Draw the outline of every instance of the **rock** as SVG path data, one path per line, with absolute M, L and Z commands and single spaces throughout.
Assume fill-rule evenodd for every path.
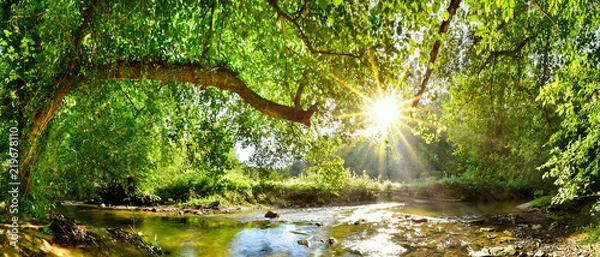
M 322 227 L 324 225 L 322 223 L 318 222 L 317 222 L 314 224 L 318 227 Z
M 99 202 L 95 199 L 91 198 L 90 199 L 86 199 L 84 200 L 84 204 L 96 204 Z
M 306 238 L 308 239 L 301 239 L 296 242 L 300 245 L 303 245 L 309 248 L 311 247 L 311 244 L 309 240 L 311 238 Z
M 549 227 L 549 230 L 553 230 L 559 227 L 560 225 L 561 224 L 557 221 L 553 222 L 552 222 Z
M 331 237 L 327 240 L 327 243 L 330 245 L 332 245 L 338 242 L 337 241 L 335 238 Z
M 542 227 L 542 225 L 540 224 L 534 224 L 530 227 L 535 230 L 540 230 Z
M 410 220 L 416 223 L 423 223 L 428 222 L 428 219 L 423 217 L 419 218 L 418 217 L 414 217 Z
M 485 222 L 487 220 L 483 218 L 471 218 L 473 219 L 468 219 L 463 221 L 464 223 L 471 224 L 480 224 Z
M 483 251 L 486 250 L 486 249 L 478 251 L 474 251 L 470 249 L 469 250 L 469 256 L 472 257 L 491 257 L 490 253 L 487 251 Z
M 522 210 L 522 211 L 526 211 L 530 209 L 532 206 L 530 202 L 525 203 L 521 204 L 520 204 L 516 206 L 516 208 Z
M 212 203 L 208 205 L 208 208 L 217 210 L 219 209 L 221 205 L 220 201 L 216 201 L 212 202 Z
M 480 232 L 492 232 L 496 230 L 493 228 L 485 227 L 481 227 L 480 230 Z
M 280 216 L 279 214 L 274 212 L 270 210 L 264 215 L 264 217 L 269 218 L 276 218 Z
M 100 203 L 99 206 L 101 208 L 106 208 L 106 204 L 102 203 Z
M 474 251 L 470 250 L 468 254 L 472 257 L 493 257 L 508 256 L 512 256 L 516 255 L 517 251 L 513 245 L 509 245 L 505 247 L 504 246 L 486 247 L 479 251 Z
M 360 219 L 356 221 L 352 224 L 357 225 L 359 225 L 367 221 L 364 219 Z

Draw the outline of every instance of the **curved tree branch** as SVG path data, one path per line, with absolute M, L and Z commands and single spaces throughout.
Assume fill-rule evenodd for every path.
M 294 16 L 293 20 L 298 20 L 300 18 L 304 11 L 306 7 L 308 2 L 307 0 L 303 0 L 303 3 L 300 9 L 293 14 L 295 17 Z
M 535 0 L 533 0 L 533 2 L 543 14 L 545 16 L 550 20 L 553 25 L 555 30 L 558 32 L 560 30 L 558 25 L 549 13 L 543 9 L 541 5 Z
M 526 37 L 515 49 L 509 50 L 492 51 L 481 66 L 480 67 L 478 73 L 482 73 L 481 72 L 487 65 L 492 58 L 495 58 L 499 56 L 506 56 L 508 57 L 513 56 L 521 52 L 521 51 L 531 39 L 531 37 Z
M 26 144 L 32 144 L 27 149 L 20 164 L 20 178 L 25 184 L 24 194 L 27 195 L 31 181 L 31 172 L 37 160 L 36 148 L 31 146 L 37 144 L 42 134 L 54 116 L 64 98 L 74 90 L 85 84 L 108 80 L 138 80 L 143 78 L 165 82 L 186 82 L 203 87 L 213 86 L 219 89 L 233 92 L 237 94 L 246 102 L 259 111 L 272 117 L 288 120 L 310 126 L 312 116 L 318 109 L 318 104 L 314 104 L 305 111 L 298 106 L 285 106 L 266 99 L 262 97 L 247 86 L 245 82 L 238 78 L 237 74 L 228 68 L 220 66 L 208 69 L 200 68 L 193 64 L 168 64 L 157 62 L 150 64 L 142 62 L 122 62 L 115 65 L 95 66 L 96 76 L 89 78 L 80 73 L 76 75 L 67 75 L 67 73 L 57 76 L 61 79 L 58 86 L 50 93 L 49 101 L 39 107 L 32 120 L 32 125 L 25 141 Z
M 288 21 L 294 25 L 298 31 L 300 37 L 306 46 L 312 54 L 334 55 L 341 56 L 346 56 L 355 58 L 359 58 L 360 56 L 354 54 L 348 53 L 342 53 L 325 50 L 320 50 L 315 48 L 312 43 L 308 38 L 297 21 L 300 16 L 299 14 L 295 19 L 291 17 L 277 5 L 278 0 L 267 0 L 270 6 L 275 10 L 278 15 Z
M 104 80 L 118 79 L 121 80 L 134 80 L 143 78 L 166 82 L 186 82 L 200 86 L 205 87 L 211 86 L 219 89 L 233 92 L 237 94 L 246 102 L 259 111 L 269 116 L 301 123 L 310 127 L 310 120 L 312 116 L 318 109 L 317 105 L 312 106 L 306 110 L 294 107 L 282 105 L 266 99 L 261 96 L 248 87 L 245 82 L 238 78 L 237 74 L 228 68 L 221 66 L 214 67 L 209 69 L 203 68 L 199 68 L 193 64 L 169 64 L 157 62 L 147 65 L 141 62 L 122 62 L 114 67 L 99 67 L 95 70 L 102 71 L 95 79 Z
M 434 65 L 438 54 L 442 44 L 442 38 L 436 40 L 434 44 L 430 53 L 430 59 L 428 63 L 428 66 L 423 79 L 420 85 L 418 92 L 414 96 L 412 106 L 417 107 L 426 89 L 426 87 L 434 69 Z M 449 27 L 451 21 L 454 16 L 459 5 L 462 0 L 451 0 L 450 4 L 447 10 L 449 14 L 448 19 L 443 21 L 438 31 L 438 35 L 442 36 L 446 33 Z

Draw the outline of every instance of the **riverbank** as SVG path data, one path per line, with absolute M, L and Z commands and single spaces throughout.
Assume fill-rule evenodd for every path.
M 385 233 L 394 244 L 404 249 L 397 256 L 421 256 L 425 254 L 433 256 L 463 256 L 468 254 L 475 256 L 599 256 L 599 245 L 586 241 L 582 228 L 594 220 L 587 210 L 570 207 L 561 209 L 530 205 L 524 210 L 515 209 L 516 203 L 440 202 L 421 199 L 405 199 L 405 201 L 386 204 L 345 206 L 299 207 L 253 206 L 237 207 L 217 205 L 203 207 L 196 214 L 187 207 L 167 206 L 105 206 L 77 203 L 65 203 L 64 207 L 72 211 L 61 211 L 67 216 L 80 217 L 74 211 L 88 215 L 87 219 L 106 219 L 108 223 L 122 220 L 121 226 L 124 231 L 134 232 L 135 224 L 156 217 L 165 222 L 185 223 L 195 228 L 212 227 L 232 226 L 235 236 L 240 228 L 257 226 L 268 229 L 295 224 L 304 224 L 312 230 L 314 225 L 328 227 L 330 231 L 319 236 L 331 235 L 340 243 L 339 250 L 334 256 L 364 242 L 369 242 L 368 238 L 357 240 L 352 233 Z M 0 251 L 5 256 L 62 256 L 85 256 L 86 251 L 107 251 L 101 245 L 92 241 L 59 240 L 65 233 L 56 231 L 57 226 L 51 226 L 48 220 L 40 220 L 35 225 L 28 224 L 29 229 L 23 229 L 22 251 L 18 252 L 4 246 Z M 74 228 L 67 231 L 86 231 L 81 233 L 107 241 L 112 225 L 91 222 L 92 226 L 85 223 L 74 223 Z M 258 221 L 247 225 L 223 225 L 223 219 Z M 269 208 L 281 215 L 278 219 L 262 222 L 264 214 Z M 152 237 L 139 236 L 152 243 Z M 306 215 L 311 219 L 295 220 Z M 115 254 L 109 252 L 108 256 L 128 256 Z M 188 223 L 198 217 L 198 223 Z M 346 210 L 357 210 L 352 214 Z M 216 223 L 210 226 L 212 218 Z M 349 256 L 370 256 L 365 254 Z M 334 215 L 342 215 L 339 219 Z M 587 204 L 579 205 L 586 208 Z
M 517 191 L 499 189 L 495 187 L 475 187 L 452 180 L 413 184 L 397 184 L 389 182 L 380 183 L 369 179 L 357 177 L 335 193 L 313 183 L 305 183 L 301 181 L 285 182 L 278 181 L 258 183 L 247 188 L 238 186 L 236 190 L 230 190 L 228 194 L 218 195 L 176 203 L 162 202 L 154 202 L 144 205 L 114 205 L 96 200 L 80 201 L 62 201 L 57 205 L 70 206 L 75 205 L 97 215 L 119 212 L 126 219 L 136 219 L 140 216 L 145 217 L 164 217 L 168 219 L 187 219 L 191 217 L 235 216 L 241 213 L 265 211 L 271 209 L 302 211 L 315 208 L 330 209 L 341 206 L 358 206 L 384 202 L 399 203 L 410 206 L 439 206 L 434 212 L 417 213 L 424 217 L 438 213 L 445 213 L 444 208 L 452 208 L 453 203 L 485 207 L 449 215 L 454 216 L 463 216 L 469 213 L 480 213 L 477 220 L 458 219 L 459 225 L 448 227 L 454 230 L 464 223 L 468 228 L 477 227 L 474 238 L 470 238 L 469 249 L 454 240 L 452 244 L 444 243 L 443 251 L 448 251 L 448 247 L 461 248 L 463 253 L 470 253 L 474 256 L 489 256 L 493 251 L 496 257 L 507 252 L 533 256 L 540 251 L 539 256 L 550 256 L 555 253 L 565 252 L 569 254 L 584 253 L 594 253 L 589 249 L 584 249 L 587 244 L 584 227 L 589 227 L 588 232 L 594 233 L 596 224 L 588 214 L 592 201 L 584 204 L 577 203 L 561 206 L 546 206 L 547 201 L 537 201 L 529 205 L 526 210 L 515 210 L 504 216 L 498 216 L 493 212 L 509 199 L 514 201 L 508 203 L 513 207 L 528 200 Z M 68 256 L 87 256 L 77 253 L 82 249 L 98 247 L 93 244 L 80 244 L 76 247 L 58 242 L 54 239 L 59 233 L 50 229 L 47 220 L 36 220 L 38 229 L 24 230 L 23 237 L 28 238 L 20 242 L 25 244 L 23 256 L 35 256 L 36 253 L 69 252 Z M 416 247 L 410 242 L 403 248 L 412 249 L 406 256 L 419 256 L 418 252 L 426 248 L 437 248 L 441 241 L 451 235 L 434 233 L 438 226 L 433 223 L 428 223 L 431 234 L 430 242 L 426 244 L 422 242 Z M 103 238 L 109 238 L 108 227 L 101 225 L 99 229 Z M 20 256 L 10 249 L 5 247 L 0 249 L 0 253 L 11 253 L 7 256 Z M 133 230 L 125 226 L 119 225 L 126 231 Z M 396 214 L 401 218 L 406 214 Z M 3 236 L 0 241 L 7 239 Z
M 186 227 L 203 230 L 208 228 L 221 230 L 206 233 L 216 242 L 221 242 L 220 236 L 228 238 L 240 233 L 240 228 L 259 226 L 261 230 L 292 226 L 301 226 L 299 235 L 309 237 L 314 233 L 319 236 L 313 242 L 313 247 L 322 247 L 318 240 L 328 236 L 335 238 L 339 245 L 323 249 L 333 252 L 332 256 L 340 256 L 344 252 L 351 252 L 350 256 L 368 256 L 368 250 L 358 247 L 369 242 L 369 238 L 355 237 L 359 235 L 383 236 L 396 246 L 399 254 L 382 256 L 421 256 L 425 254 L 433 256 L 507 256 L 598 256 L 597 245 L 586 242 L 580 228 L 589 218 L 584 212 L 566 213 L 532 207 L 525 211 L 510 211 L 513 204 L 506 205 L 451 202 L 442 202 L 413 200 L 401 203 L 350 206 L 272 209 L 281 217 L 271 220 L 262 217 L 268 208 L 231 210 L 220 214 L 201 215 L 197 214 L 153 211 L 138 207 L 114 206 L 104 208 L 92 205 L 67 206 L 78 213 L 65 212 L 77 216 L 82 214 L 89 215 L 86 219 L 106 219 L 110 222 L 124 221 L 133 225 L 123 227 L 127 232 L 136 226 L 144 231 L 144 236 L 139 232 L 140 237 L 152 242 L 153 229 L 138 227 L 149 219 L 176 224 L 182 224 Z M 0 248 L 0 252 L 6 256 L 34 256 L 38 255 L 65 256 L 86 256 L 85 253 L 106 251 L 101 244 L 61 241 L 52 226 L 42 223 L 37 228 L 24 230 L 22 245 L 23 251 L 18 253 L 7 248 Z M 78 225 L 80 229 L 87 229 L 85 233 L 106 240 L 110 226 L 88 220 Z M 251 222 L 246 225 L 231 223 L 230 219 Z M 228 249 L 232 243 L 224 242 L 218 247 Z M 219 232 L 230 226 L 233 234 Z M 321 226 L 327 229 L 326 233 L 314 230 Z M 107 256 L 129 256 L 109 252 Z M 177 238 L 179 232 L 168 231 Z M 145 251 L 143 256 L 154 256 Z M 168 235 L 159 234 L 160 239 Z M 469 210 L 465 210 L 465 206 L 471 206 Z

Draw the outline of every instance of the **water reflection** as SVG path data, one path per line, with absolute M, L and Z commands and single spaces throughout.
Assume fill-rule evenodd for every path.
M 298 240 L 309 238 L 305 235 L 311 234 L 313 229 L 306 226 L 299 227 L 292 224 L 284 224 L 268 228 L 255 228 L 245 229 L 237 234 L 231 245 L 230 256 L 250 256 L 257 257 L 278 255 L 283 256 L 289 256 L 296 257 L 309 256 L 311 250 L 306 246 L 298 244 Z M 304 232 L 299 234 L 299 231 Z
M 403 256 L 418 248 L 457 254 L 466 253 L 466 247 L 460 243 L 479 231 L 463 226 L 461 221 L 470 215 L 480 215 L 512 212 L 514 209 L 496 203 L 488 206 L 477 203 L 414 203 L 407 204 L 395 203 L 354 206 L 275 210 L 282 216 L 276 219 L 264 219 L 264 211 L 255 211 L 231 215 L 189 216 L 167 216 L 150 212 L 137 212 L 101 209 L 78 206 L 63 206 L 59 211 L 67 216 L 77 219 L 97 229 L 120 226 L 125 228 L 131 226 L 164 249 L 172 252 L 171 256 L 215 256 L 231 257 L 296 256 Z M 297 243 L 299 240 L 307 240 L 311 247 Z M 338 242 L 332 245 L 327 240 L 332 237 Z

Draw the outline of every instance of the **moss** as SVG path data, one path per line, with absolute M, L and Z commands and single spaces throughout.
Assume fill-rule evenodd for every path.
M 553 196 L 549 195 L 545 196 L 538 197 L 531 201 L 530 204 L 535 207 L 547 207 L 551 205 Z

